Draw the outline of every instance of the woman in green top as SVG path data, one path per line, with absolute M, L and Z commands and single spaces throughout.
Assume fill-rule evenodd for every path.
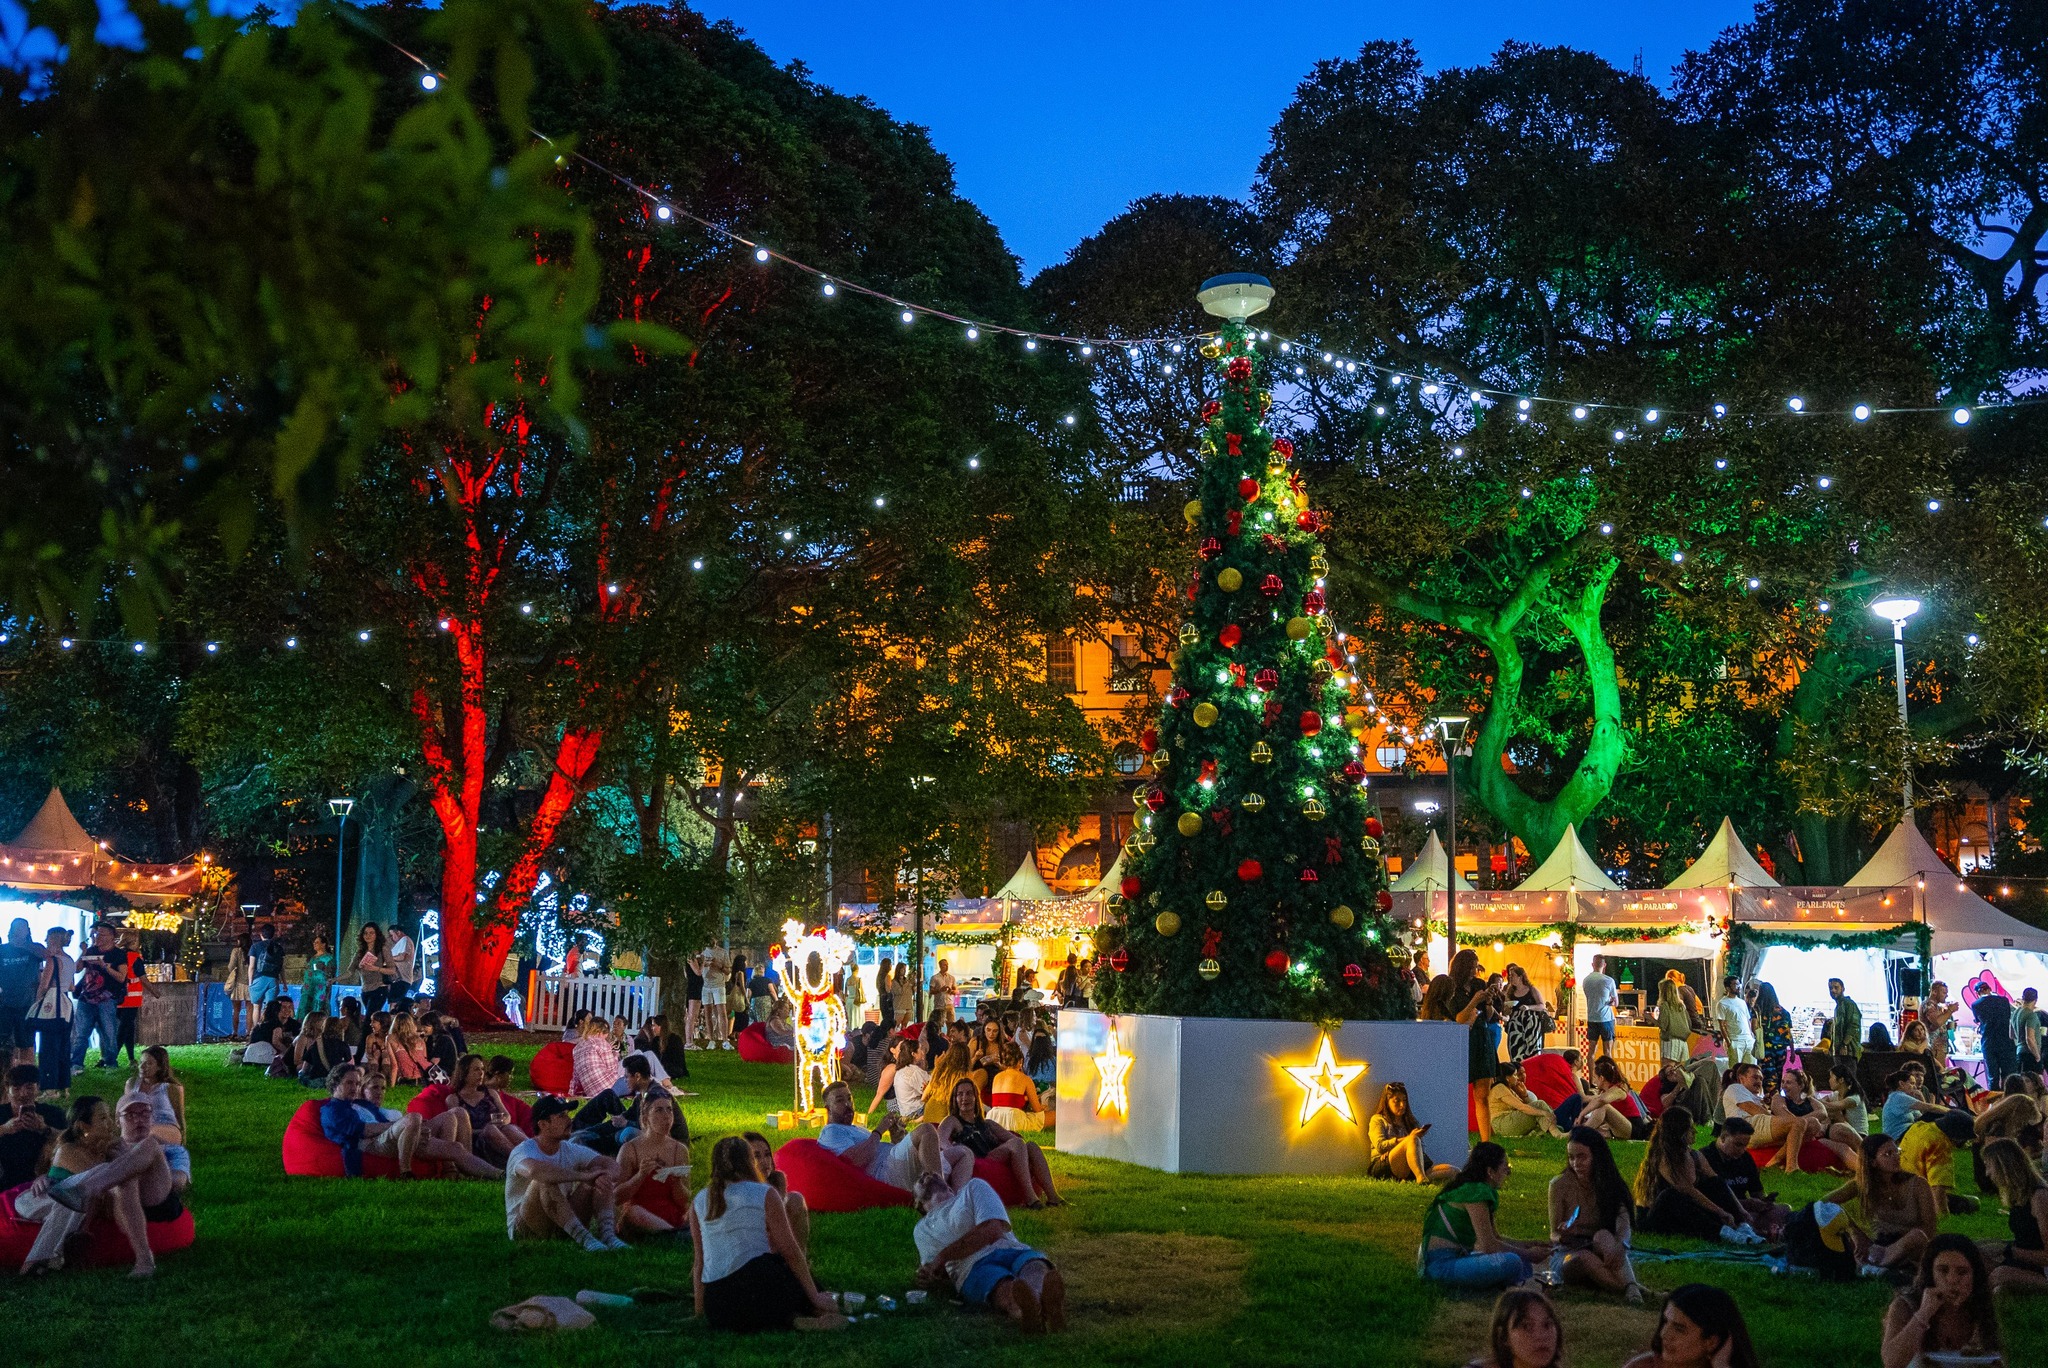
M 302 1001 L 308 1005 L 308 1010 L 326 1011 L 330 1008 L 328 989 L 335 980 L 336 962 L 328 939 L 322 932 L 315 932 L 312 939 L 312 951 L 303 974 Z
M 1547 1259 L 1552 1249 L 1548 1243 L 1507 1240 L 1497 1233 L 1494 1220 L 1499 1195 L 1513 1169 L 1503 1148 L 1492 1142 L 1481 1142 L 1473 1148 L 1465 1165 L 1432 1202 L 1425 1215 L 1419 1271 L 1428 1280 L 1467 1290 L 1519 1285 L 1533 1277 L 1532 1260 Z
M 1659 988 L 1658 1003 L 1658 1018 L 1661 1058 L 1684 1063 L 1690 1056 L 1689 1039 L 1692 1032 L 1692 1019 L 1684 997 L 1682 977 L 1674 970 L 1668 971 Z

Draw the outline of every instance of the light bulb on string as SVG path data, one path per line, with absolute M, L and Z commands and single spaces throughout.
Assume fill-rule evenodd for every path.
M 1036 338 L 1026 338 L 1024 343 L 1026 351 L 1035 351 L 1038 345 Z
M 1063 421 L 1065 425 L 1072 427 L 1077 424 L 1077 416 L 1071 413 L 1064 416 Z
M 1932 513 L 1940 511 L 1942 505 L 1940 500 L 1936 499 L 1929 499 L 1926 506 L 1928 512 Z
M 704 563 L 702 559 L 693 559 L 691 562 L 691 569 L 694 571 L 700 571 L 704 568 Z
M 1725 405 L 1717 403 L 1712 406 L 1715 417 L 1725 417 L 1727 413 L 1727 409 Z
M 1803 399 L 1798 396 L 1793 396 L 1787 400 L 1787 408 L 1796 413 L 1803 412 L 1805 407 Z
M 760 247 L 755 250 L 754 256 L 757 262 L 764 263 L 768 262 L 772 256 L 768 248 Z
M 135 653 L 142 654 L 146 652 L 146 644 L 139 641 L 132 644 L 132 648 Z
M 431 92 L 437 89 L 439 82 L 438 76 L 430 71 L 422 73 L 419 79 L 420 86 L 423 90 Z
M 971 342 L 979 339 L 980 334 L 978 328 L 970 326 L 966 329 L 965 334 L 966 340 Z
M 1830 488 L 1832 484 L 1832 478 L 1829 476 L 1819 476 L 1816 482 L 1819 488 L 1824 489 Z
M 908 309 L 904 309 L 900 315 L 901 322 L 908 325 L 913 323 L 915 317 L 913 312 Z
M 73 640 L 69 638 L 64 638 L 59 641 L 60 649 L 67 650 L 71 649 L 74 644 Z
M 1869 405 L 1859 403 L 1852 409 L 1852 417 L 1859 422 L 1868 420 L 1872 411 Z
M 1079 354 L 1083 357 L 1090 357 L 1093 353 L 1093 349 L 1090 345 L 1084 344 L 1079 349 Z
M 1728 464 L 1726 458 L 1716 458 L 1714 465 L 1717 470 L 1725 470 Z
M 673 216 L 673 211 L 669 205 L 662 204 L 657 206 L 655 213 L 657 218 L 663 221 L 669 221 Z
M 1958 425 L 1966 425 L 1971 421 L 1972 413 L 1968 407 L 1957 407 L 1952 414 L 1953 421 Z
M 1582 406 L 1575 406 L 1572 411 L 1572 415 L 1575 420 L 1583 421 L 1589 416 L 1589 412 L 1587 408 Z
M 372 633 L 367 629 L 358 631 L 357 636 L 359 642 L 366 643 L 370 641 Z
M 1760 579 L 1755 577 L 1750 577 L 1747 582 L 1749 589 L 1754 590 L 1760 588 Z
M 1532 408 L 1531 401 L 1527 398 L 1522 398 L 1518 400 L 1518 409 L 1523 412 L 1527 412 Z
M 1618 443 L 1624 441 L 1626 435 L 1623 430 L 1617 429 L 1612 432 L 1612 440 Z
M 1827 613 L 1831 611 L 1831 603 L 1827 600 L 1822 600 L 1817 603 L 1818 612 Z
M 287 637 L 284 642 L 286 649 L 296 649 L 298 644 L 298 639 L 294 636 L 292 637 Z
M 1600 531 L 1602 535 L 1612 535 L 1614 526 L 1610 523 L 1602 523 L 1600 526 Z
M 1433 396 L 1440 392 L 1440 387 L 1434 383 L 1425 383 L 1422 388 L 1422 393 L 1426 396 Z
M 822 284 L 821 291 L 824 296 L 831 297 L 836 295 L 836 288 L 834 284 L 831 280 L 827 279 Z
M 1659 410 L 1652 408 L 1645 412 L 1645 421 L 1653 424 L 1659 421 L 1660 415 Z

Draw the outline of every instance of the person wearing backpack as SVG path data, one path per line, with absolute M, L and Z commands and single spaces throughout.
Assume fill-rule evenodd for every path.
M 100 1068 L 118 1069 L 118 1009 L 127 992 L 128 970 L 126 955 L 118 948 L 113 927 L 103 922 L 93 927 L 92 946 L 79 956 L 75 979 L 74 996 L 79 1007 L 73 1028 L 71 1068 L 75 1071 L 83 1069 L 91 1035 L 97 1032 L 100 1048 Z

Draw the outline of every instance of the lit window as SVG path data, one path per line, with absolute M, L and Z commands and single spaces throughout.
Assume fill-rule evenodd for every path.
M 1068 693 L 1077 692 L 1076 661 L 1075 644 L 1071 638 L 1057 637 L 1049 641 L 1046 652 L 1047 683 Z

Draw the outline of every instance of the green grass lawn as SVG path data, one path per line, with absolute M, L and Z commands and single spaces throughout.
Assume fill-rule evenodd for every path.
M 566 1244 L 509 1244 L 498 1187 L 468 1180 L 409 1184 L 284 1178 L 278 1160 L 281 1131 L 303 1091 L 226 1065 L 222 1046 L 174 1050 L 189 1096 L 199 1243 L 162 1260 L 154 1283 L 133 1285 L 119 1269 L 0 1281 L 1 1360 L 9 1364 L 269 1364 L 299 1368 L 492 1364 L 928 1364 L 1069 1364 L 1464 1364 L 1481 1342 L 1490 1300 L 1449 1299 L 1419 1285 L 1412 1264 L 1424 1194 L 1412 1187 L 1368 1181 L 1178 1176 L 1053 1153 L 1053 1167 L 1073 1205 L 1055 1212 L 1015 1214 L 1019 1235 L 1061 1260 L 1072 1288 L 1073 1330 L 1058 1344 L 1018 1340 L 990 1317 L 942 1305 L 901 1310 L 830 1336 L 715 1337 L 690 1320 L 687 1302 L 603 1313 L 595 1330 L 545 1337 L 502 1335 L 487 1326 L 491 1310 L 532 1294 L 688 1286 L 688 1249 L 652 1246 L 606 1256 L 583 1255 Z M 1820 1285 L 1722 1261 L 1644 1262 L 1638 1271 L 1653 1289 L 1701 1279 L 1727 1285 L 1743 1303 L 1767 1364 L 1815 1368 L 1874 1364 L 1887 1290 L 1879 1284 Z M 823 1286 L 900 1297 L 917 1263 L 907 1209 L 817 1218 L 812 1257 Z M 788 1104 L 789 1072 L 696 1054 L 688 1112 L 701 1174 L 712 1141 Z M 1568 1293 L 1564 1307 L 1573 1368 L 1613 1365 L 1647 1342 L 1652 1312 Z M 1517 1174 L 1503 1201 L 1503 1229 L 1515 1236 L 1539 1235 L 1546 1183 L 1562 1163 L 1560 1142 L 1512 1142 Z M 2040 1345 L 2048 1334 L 2048 1298 L 2004 1306 L 2007 1343 Z M 1954 1227 L 1988 1239 L 2005 1233 L 1995 1202 Z M 1785 1184 L 1788 1198 L 1810 1199 L 1827 1181 L 1806 1177 Z M 119 1076 L 88 1070 L 83 1086 L 115 1093 Z M 1642 1146 L 1622 1145 L 1620 1159 L 1631 1174 Z M 1642 1252 L 1684 1244 L 1642 1239 Z M 2023 1349 L 2015 1365 L 2044 1360 Z

